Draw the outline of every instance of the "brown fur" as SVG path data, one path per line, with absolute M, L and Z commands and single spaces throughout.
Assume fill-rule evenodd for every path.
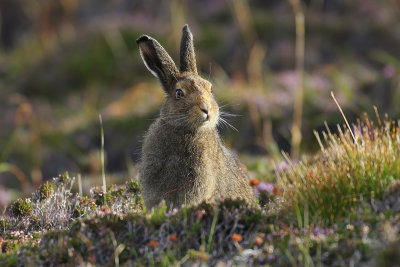
M 219 198 L 241 198 L 253 203 L 254 195 L 246 175 L 240 167 L 236 158 L 224 145 L 216 129 L 219 119 L 219 108 L 213 96 L 210 83 L 197 75 L 192 35 L 189 29 L 185 24 L 181 44 L 181 72 L 178 72 L 172 60 L 159 43 L 149 36 L 141 36 L 137 41 L 143 59 L 146 65 L 153 74 L 158 77 L 167 95 L 161 107 L 160 116 L 150 127 L 145 137 L 142 152 L 142 159 L 140 167 L 140 179 L 143 186 L 143 196 L 146 206 L 150 208 L 165 200 L 168 207 L 179 207 L 186 202 L 188 204 L 195 204 L 204 201 L 212 201 Z M 176 100 L 176 89 L 182 89 L 184 96 Z

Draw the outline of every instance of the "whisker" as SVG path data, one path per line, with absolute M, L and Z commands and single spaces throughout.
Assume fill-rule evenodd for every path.
M 219 107 L 220 110 L 223 110 L 229 107 L 239 106 L 241 104 L 235 104 L 231 103 L 227 102 L 229 103 L 223 104 L 220 106 Z
M 233 117 L 239 117 L 244 115 L 230 113 L 226 112 L 220 111 L 220 115 L 222 116 Z
M 217 124 L 217 126 L 220 126 L 221 128 L 225 128 L 226 126 L 220 118 L 219 117 Z
M 218 119 L 222 121 L 220 122 L 222 122 L 234 130 L 238 132 L 239 132 L 237 128 L 236 128 L 224 119 L 221 117 Z
M 221 109 L 230 105 L 232 104 L 228 102 L 229 103 L 224 104 L 220 106 L 219 105 L 219 109 Z
M 210 69 L 208 79 L 209 82 L 210 80 L 212 68 L 212 64 L 210 61 Z

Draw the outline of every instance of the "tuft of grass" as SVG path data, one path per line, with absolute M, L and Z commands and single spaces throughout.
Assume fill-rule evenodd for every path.
M 286 189 L 285 196 L 289 203 L 303 211 L 307 208 L 313 218 L 328 222 L 334 222 L 337 218 L 342 216 L 363 199 L 380 199 L 387 188 L 396 179 L 400 178 L 400 133 L 399 124 L 386 118 L 383 124 L 379 121 L 378 127 L 365 115 L 363 119 L 358 121 L 353 127 L 354 138 L 349 128 L 344 130 L 338 125 L 338 134 L 333 134 L 327 126 L 327 131 L 322 133 L 322 142 L 319 134 L 315 133 L 321 148 L 321 152 L 310 160 L 304 160 L 298 163 L 294 163 L 287 159 L 289 164 L 289 168 L 277 174 Z

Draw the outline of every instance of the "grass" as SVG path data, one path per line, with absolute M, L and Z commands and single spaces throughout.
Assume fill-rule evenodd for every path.
M 104 188 L 93 188 L 89 197 L 70 192 L 74 180 L 66 173 L 43 185 L 28 199 L 19 199 L 9 207 L 6 214 L 0 217 L 1 266 L 33 265 L 74 265 L 85 264 L 108 265 L 151 265 L 164 266 L 200 263 L 212 265 L 222 262 L 232 265 L 310 266 L 369 265 L 387 266 L 395 263 L 398 250 L 392 246 L 399 243 L 400 219 L 400 198 L 399 125 L 387 118 L 376 126 L 366 117 L 352 126 L 356 144 L 349 130 L 338 129 L 338 134 L 333 134 L 329 128 L 317 138 L 322 150 L 311 158 L 296 163 L 289 160 L 286 165 L 277 172 L 276 184 L 261 182 L 253 183 L 260 205 L 250 206 L 238 200 L 225 199 L 212 204 L 202 203 L 196 206 L 185 206 L 178 210 L 167 211 L 164 205 L 151 211 L 145 211 L 140 195 L 140 184 L 132 180 L 123 185 L 109 185 L 104 193 Z
M 400 177 L 400 136 L 398 124 L 387 119 L 376 128 L 371 120 L 366 117 L 352 126 L 352 131 L 337 126 L 338 135 L 333 135 L 328 127 L 322 134 L 322 140 L 317 132 L 316 135 L 321 147 L 321 152 L 311 160 L 294 163 L 288 160 L 289 168 L 278 175 L 286 190 L 287 201 L 303 211 L 307 208 L 313 218 L 325 221 L 334 222 L 337 218 L 345 215 L 347 210 L 353 207 L 363 199 L 380 199 L 389 185 Z

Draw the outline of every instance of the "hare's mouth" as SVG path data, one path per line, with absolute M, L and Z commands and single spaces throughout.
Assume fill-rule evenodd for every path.
M 210 120 L 210 115 L 206 114 L 203 113 L 201 116 L 203 121 L 206 122 Z
M 210 116 L 208 108 L 204 106 L 200 106 L 201 115 L 204 121 L 205 121 L 209 120 Z
M 217 114 L 208 114 L 202 113 L 204 114 L 200 114 L 200 120 L 199 118 L 201 128 L 205 127 L 207 128 L 211 128 L 215 127 L 218 121 L 218 117 Z
M 201 116 L 199 116 L 200 118 L 200 122 L 201 120 L 202 124 L 207 124 L 213 121 L 214 115 L 209 113 L 209 112 L 202 111 L 199 115 Z

